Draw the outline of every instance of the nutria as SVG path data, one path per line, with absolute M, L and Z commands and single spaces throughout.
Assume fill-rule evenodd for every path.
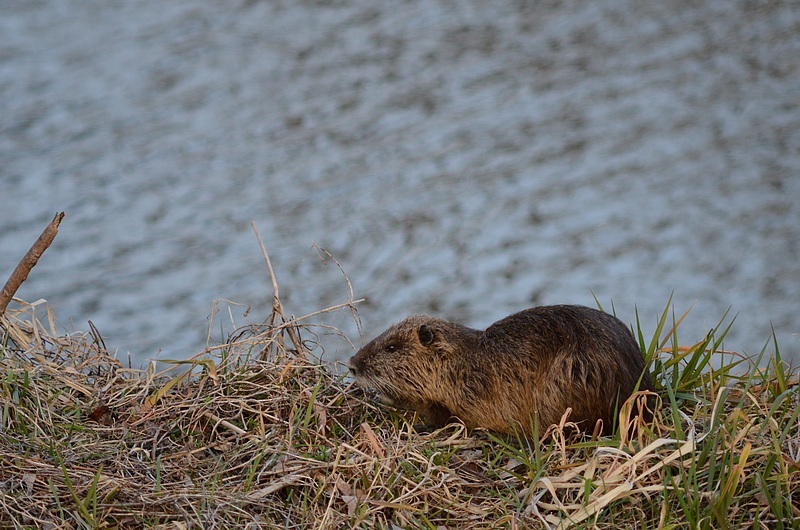
M 349 360 L 349 368 L 359 386 L 376 389 L 385 403 L 404 409 L 416 410 L 429 425 L 439 427 L 456 418 L 470 428 L 481 427 L 500 432 L 530 432 L 536 415 L 542 429 L 559 422 L 569 406 L 572 410 L 569 420 L 578 424 L 581 429 L 592 432 L 598 420 L 602 420 L 603 432 L 609 434 L 615 422 L 615 412 L 636 389 L 653 391 L 653 387 L 640 350 L 630 330 L 616 317 L 591 308 L 573 305 L 556 305 L 527 309 L 500 320 L 481 331 L 426 315 L 412 316 L 393 326 L 363 347 Z

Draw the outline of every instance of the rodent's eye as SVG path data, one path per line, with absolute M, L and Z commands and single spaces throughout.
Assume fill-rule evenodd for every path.
M 398 350 L 398 346 L 395 344 L 390 344 L 385 347 L 385 351 L 391 353 L 393 353 L 397 351 Z

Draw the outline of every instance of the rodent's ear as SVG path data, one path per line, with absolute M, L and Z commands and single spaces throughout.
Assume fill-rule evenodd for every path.
M 426 324 L 422 324 L 418 330 L 418 335 L 420 342 L 423 346 L 428 346 L 433 342 L 434 338 L 434 334 L 430 327 Z

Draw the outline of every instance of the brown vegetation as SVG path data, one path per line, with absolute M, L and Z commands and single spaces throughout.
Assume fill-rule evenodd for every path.
M 693 359 L 707 355 L 707 344 L 671 349 L 656 365 L 662 376 L 665 414 L 658 414 L 652 427 L 635 430 L 636 437 L 585 438 L 565 420 L 538 443 L 499 438 L 480 431 L 469 433 L 457 425 L 425 435 L 413 430 L 415 417 L 377 408 L 370 399 L 312 359 L 302 346 L 306 328 L 273 313 L 272 324 L 241 330 L 219 349 L 160 373 L 128 369 L 107 352 L 98 333 L 59 335 L 47 306 L 26 306 L 5 315 L 0 332 L 0 410 L 0 519 L 2 526 L 19 528 L 130 527 L 190 528 L 235 527 L 264 528 L 417 527 L 421 528 L 619 526 L 621 520 L 632 528 L 749 526 L 796 527 L 800 506 L 798 397 L 793 377 L 774 367 L 748 379 L 733 380 L 726 372 L 692 371 Z M 301 350 L 287 336 L 290 328 L 300 340 Z

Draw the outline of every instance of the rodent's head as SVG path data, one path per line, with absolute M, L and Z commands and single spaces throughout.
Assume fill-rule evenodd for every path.
M 440 319 L 423 315 L 410 317 L 391 327 L 363 347 L 349 360 L 348 367 L 360 386 L 377 390 L 382 401 L 388 404 L 402 408 L 415 409 L 422 404 L 439 399 L 441 388 L 438 382 L 444 366 L 452 351 L 452 343 L 445 338 L 446 332 L 454 325 Z

